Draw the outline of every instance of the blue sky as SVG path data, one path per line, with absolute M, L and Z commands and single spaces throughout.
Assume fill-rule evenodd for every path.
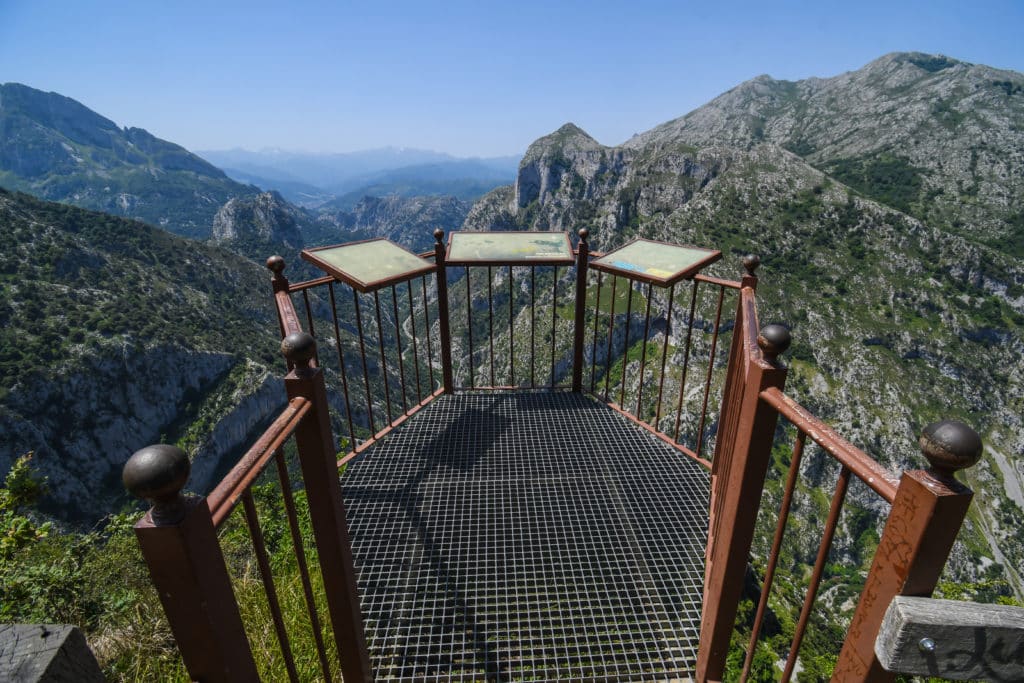
M 192 149 L 277 148 L 329 152 L 392 146 L 433 149 L 463 156 L 519 154 L 535 139 L 572 120 L 604 144 L 619 144 L 634 134 L 687 112 L 746 79 L 765 73 L 787 79 L 834 75 L 860 67 L 887 52 L 911 50 L 940 53 L 967 61 L 1024 72 L 1024 1 L 999 2 L 757 2 L 598 2 L 371 2 L 115 2 L 0 0 L 0 82 L 14 81 L 67 95 L 125 126 L 136 126 Z

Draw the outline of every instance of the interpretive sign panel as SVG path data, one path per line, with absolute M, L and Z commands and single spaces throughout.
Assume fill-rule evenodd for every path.
M 552 265 L 568 265 L 574 262 L 572 249 L 567 232 L 525 232 L 454 232 L 450 234 L 446 260 L 448 265 L 527 265 L 531 264 Z
M 404 281 L 414 276 L 434 270 L 434 264 L 383 238 L 340 245 L 303 250 L 301 256 L 329 274 L 362 292 L 369 292 L 391 284 Z
M 590 267 L 603 271 L 637 279 L 664 287 L 670 286 L 681 280 L 690 278 L 706 266 L 720 259 L 721 251 L 700 248 L 679 246 L 645 239 L 637 239 L 591 262 Z

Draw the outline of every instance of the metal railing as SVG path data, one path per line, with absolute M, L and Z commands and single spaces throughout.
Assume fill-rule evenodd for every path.
M 981 449 L 933 439 L 926 451 L 933 469 L 905 473 L 899 481 L 783 393 L 787 370 L 777 359 L 789 345 L 789 331 L 778 326 L 759 327 L 755 297 L 757 258 L 744 259 L 745 274 L 739 283 L 698 274 L 665 290 L 638 279 L 591 269 L 587 231 L 581 231 L 572 265 L 522 261 L 466 265 L 461 278 L 450 280 L 440 231 L 435 231 L 434 270 L 363 293 L 328 278 L 289 284 L 281 257 L 268 258 L 287 366 L 288 407 L 204 502 L 182 498 L 181 454 L 143 459 L 130 489 L 156 503 L 136 530 L 189 672 L 196 680 L 245 680 L 256 670 L 214 530 L 241 499 L 282 653 L 289 649 L 265 555 L 250 487 L 274 459 L 295 547 L 302 553 L 282 444 L 293 438 L 301 469 L 334 638 L 345 680 L 371 680 L 337 470 L 443 393 L 465 390 L 536 389 L 585 391 L 710 470 L 711 493 L 703 607 L 696 681 L 720 681 L 724 672 L 780 415 L 797 431 L 742 678 L 747 676 L 765 614 L 807 439 L 836 459 L 840 473 L 782 679 L 787 680 L 794 669 L 851 478 L 859 478 L 892 507 L 839 659 L 834 680 L 887 680 L 872 648 L 888 603 L 897 595 L 930 595 L 966 512 L 972 494 L 951 476 Z M 723 320 L 727 294 L 737 291 L 735 318 Z M 332 674 L 322 641 L 316 652 L 325 678 Z M 332 424 L 349 439 L 338 459 Z M 307 600 L 311 623 L 321 619 L 312 600 Z M 300 570 L 307 596 L 311 585 L 308 568 Z M 300 296 L 307 334 L 293 303 Z M 978 437 L 961 424 L 958 438 Z M 453 362 L 453 348 L 461 350 L 458 366 Z
M 238 600 L 239 578 L 234 576 L 218 531 L 227 527 L 231 513 L 241 501 L 246 528 L 287 680 L 294 681 L 320 675 L 332 681 L 338 671 L 346 681 L 372 680 L 361 618 L 344 507 L 342 501 L 322 370 L 314 366 L 315 341 L 305 333 L 287 336 L 283 345 L 290 369 L 285 381 L 289 404 L 206 498 L 181 494 L 190 470 L 187 454 L 172 446 L 150 446 L 135 453 L 125 466 L 124 483 L 134 494 L 153 501 L 153 508 L 135 525 L 137 537 L 186 667 L 193 681 L 257 681 L 270 664 L 255 661 L 250 636 L 243 621 Z M 312 634 L 315 661 L 306 667 L 318 673 L 301 675 L 292 643 L 295 632 L 287 627 L 253 488 L 274 462 L 277 484 L 300 582 L 307 623 L 301 627 Z M 317 561 L 316 571 L 311 571 L 294 490 L 303 490 Z M 324 620 L 315 593 L 326 603 L 332 643 L 325 642 Z M 286 449 L 297 453 L 299 483 L 286 460 Z
M 972 493 L 953 478 L 953 472 L 976 463 L 981 451 L 981 441 L 969 427 L 955 421 L 926 426 L 921 448 L 932 467 L 926 471 L 908 471 L 898 479 L 783 392 L 787 371 L 777 360 L 790 344 L 789 330 L 777 325 L 758 327 L 754 282 L 745 279 L 739 302 L 712 477 L 711 512 L 705 576 L 705 591 L 696 676 L 697 681 L 722 681 L 733 632 L 772 450 L 776 440 L 779 415 L 795 427 L 796 433 L 750 637 L 739 681 L 747 681 L 760 636 L 807 439 L 838 463 L 839 469 L 817 552 L 780 680 L 789 681 L 795 668 L 853 476 L 892 506 L 833 673 L 833 681 L 886 681 L 896 676 L 882 668 L 874 652 L 874 642 L 889 603 L 898 595 L 931 595 L 971 502 Z

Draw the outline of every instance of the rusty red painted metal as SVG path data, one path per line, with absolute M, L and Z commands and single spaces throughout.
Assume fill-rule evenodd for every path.
M 443 232 L 439 229 L 434 232 L 435 244 L 436 283 L 442 365 L 442 377 L 444 393 L 451 393 L 455 390 L 452 372 L 451 339 L 447 282 L 447 275 L 445 259 L 445 248 L 442 242 Z
M 693 278 L 678 400 L 673 414 L 674 437 L 659 430 L 675 289 L 666 292 L 667 315 L 653 425 L 644 421 L 644 386 L 654 290 L 648 283 L 639 382 L 633 413 L 625 408 L 633 282 L 645 280 L 622 274 L 612 278 L 602 393 L 597 390 L 601 276 L 598 271 L 590 361 L 590 393 L 657 438 L 711 470 L 711 492 L 703 609 L 695 679 L 700 683 L 722 680 L 779 415 L 796 427 L 797 437 L 741 680 L 746 679 L 766 611 L 806 438 L 814 441 L 842 466 L 783 677 L 787 681 L 795 668 L 851 476 L 858 477 L 893 506 L 832 680 L 890 681 L 873 654 L 874 639 L 889 602 L 896 595 L 930 595 L 966 513 L 972 495 L 946 469 L 908 472 L 899 480 L 784 393 L 786 369 L 774 359 L 788 344 L 788 331 L 782 344 L 769 325 L 760 335 L 755 297 L 757 258 L 746 257 L 740 283 L 697 273 Z M 344 680 L 372 680 L 363 630 L 350 544 L 337 471 L 442 394 L 453 392 L 452 351 L 443 233 L 436 231 L 434 253 L 442 375 L 441 387 L 435 388 L 426 274 L 421 275 L 430 388 L 422 395 L 412 279 L 407 278 L 417 401 L 408 402 L 397 288 L 391 286 L 395 341 L 402 394 L 401 413 L 392 409 L 379 295 L 373 290 L 381 373 L 389 422 L 379 429 L 373 418 L 373 399 L 358 292 L 352 292 L 371 438 L 357 445 L 332 277 L 292 285 L 284 276 L 281 257 L 268 259 L 282 336 L 295 335 L 302 327 L 290 295 L 302 291 L 310 333 L 314 322 L 309 289 L 328 286 L 351 445 L 339 461 L 330 425 L 324 374 L 315 360 L 316 344 L 291 344 L 286 381 L 289 405 L 204 501 L 179 505 L 182 515 L 169 521 L 151 512 L 135 529 L 191 676 L 198 680 L 255 679 L 255 668 L 216 539 L 216 528 L 242 500 L 289 677 L 297 679 L 262 537 L 250 488 L 273 456 L 276 461 L 294 546 L 301 557 L 304 551 L 281 445 L 294 437 L 305 487 L 332 629 Z M 490 391 L 516 389 L 514 350 L 514 295 L 512 263 L 487 263 Z M 713 328 L 694 445 L 679 440 L 688 371 L 698 358 L 691 352 L 700 282 L 718 289 Z M 555 386 L 558 270 L 552 272 L 550 389 L 583 390 L 589 259 L 595 257 L 582 230 L 575 255 L 576 277 L 571 386 Z M 726 289 L 739 291 L 712 460 L 702 457 Z M 509 380 L 500 387 L 495 380 L 493 266 L 509 265 Z M 628 287 L 623 349 L 623 375 L 615 404 L 610 380 L 617 286 Z M 304 555 L 298 561 L 323 676 L 332 676 Z M 516 261 L 530 270 L 530 387 L 535 386 L 536 264 Z M 475 385 L 472 351 L 473 294 L 467 266 L 466 310 L 470 350 L 470 388 Z
M 588 255 L 589 245 L 587 241 L 590 232 L 584 228 L 579 231 L 579 240 L 576 252 L 576 263 L 574 320 L 572 389 L 576 392 L 582 392 L 585 325 L 585 310 L 588 268 Z
M 953 478 L 940 476 L 933 471 L 906 471 L 901 478 L 891 510 L 833 674 L 833 681 L 885 682 L 895 680 L 895 675 L 883 669 L 874 652 L 874 643 L 885 613 L 892 599 L 897 595 L 924 596 L 931 595 L 967 512 L 973 493 Z
M 295 367 L 284 380 L 289 399 L 304 398 L 313 405 L 311 412 L 297 427 L 294 435 L 307 498 L 323 583 L 335 641 L 338 646 L 342 676 L 347 681 L 372 681 L 372 674 L 362 621 L 349 535 L 337 468 L 337 460 L 331 431 L 326 390 L 321 368 L 305 367 L 296 359 Z
M 136 536 L 186 668 L 193 680 L 220 683 L 244 680 L 258 680 L 258 674 L 235 599 L 230 579 L 207 505 L 202 499 L 194 499 L 188 502 L 184 517 L 174 522 L 155 522 L 151 510 L 135 526 Z

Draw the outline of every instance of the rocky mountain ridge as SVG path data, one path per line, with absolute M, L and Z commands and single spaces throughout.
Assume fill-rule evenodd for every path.
M 722 145 L 744 149 L 765 142 L 783 147 L 870 197 L 920 219 L 1018 256 L 1024 254 L 1024 91 L 1024 74 L 963 62 L 940 55 L 893 52 L 857 70 L 829 78 L 812 78 L 790 83 L 763 76 L 745 82 L 686 115 L 660 125 L 628 141 L 623 147 L 636 150 L 683 144 L 698 147 Z
M 770 141 L 750 142 L 723 133 L 721 139 L 701 127 L 703 137 L 691 136 L 687 117 L 678 121 L 682 134 L 668 123 L 619 147 L 603 147 L 571 123 L 534 143 L 523 158 L 516 184 L 490 193 L 472 208 L 463 229 L 591 230 L 592 248 L 605 250 L 637 236 L 722 249 L 726 257 L 711 273 L 735 278 L 740 255 L 750 252 L 762 255 L 760 306 L 764 322 L 779 320 L 794 327 L 789 392 L 894 471 L 922 466 L 916 442 L 921 426 L 941 417 L 959 417 L 975 425 L 986 439 L 989 456 L 967 475 L 984 503 L 974 506 L 951 570 L 961 580 L 1006 579 L 1021 596 L 1024 588 L 1016 569 L 1024 560 L 1017 524 L 1024 471 L 1024 369 L 1018 361 L 1024 352 L 1024 270 L 1008 249 L 992 247 L 955 232 L 946 223 L 923 220 L 867 197 L 794 152 Z M 717 99 L 720 121 L 743 120 L 745 109 L 733 110 Z M 986 196 L 1012 195 L 1016 177 Z M 736 88 L 736 92 L 762 88 L 763 78 Z M 1012 160 L 1015 151 L 1002 149 L 993 156 Z M 825 471 L 820 457 L 806 474 Z M 1012 127 L 1024 124 L 1009 108 Z M 997 225 L 999 213 L 987 223 Z

